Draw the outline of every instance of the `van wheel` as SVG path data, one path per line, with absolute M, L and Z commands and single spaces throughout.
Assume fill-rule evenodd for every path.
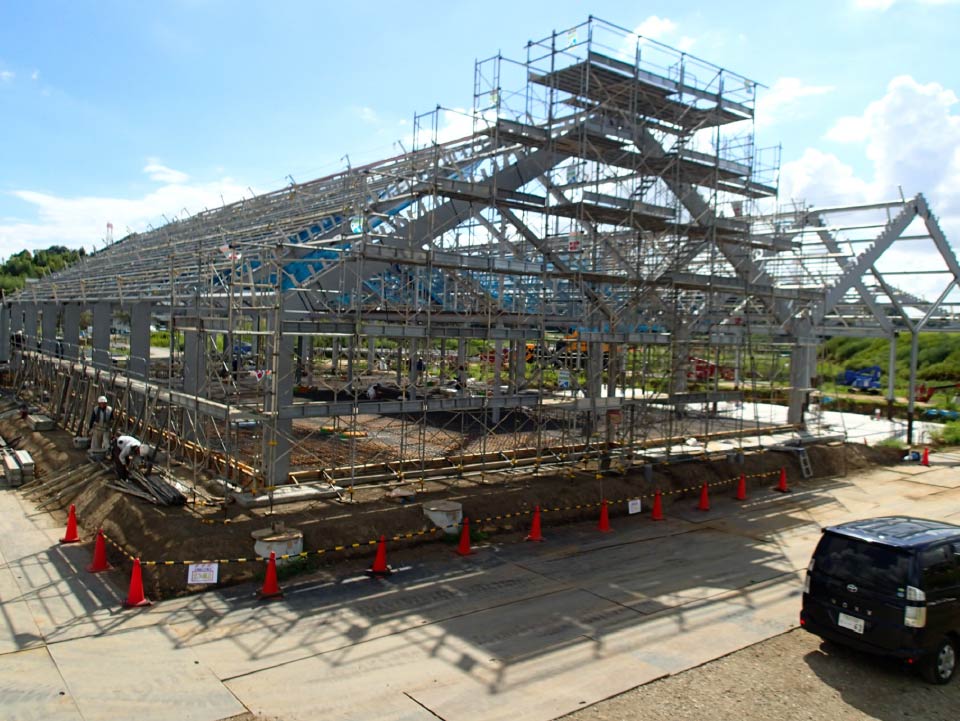
M 934 684 L 947 684 L 952 678 L 956 670 L 957 660 L 957 643 L 952 637 L 945 637 L 940 643 L 934 652 L 924 659 L 921 669 L 922 674 L 925 680 Z

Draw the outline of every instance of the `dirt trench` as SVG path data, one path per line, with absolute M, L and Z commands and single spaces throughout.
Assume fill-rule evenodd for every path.
M 107 546 L 111 564 L 127 570 L 134 555 L 145 561 L 176 561 L 176 565 L 146 565 L 145 582 L 156 597 L 167 597 L 203 589 L 187 586 L 185 561 L 228 560 L 220 564 L 220 587 L 262 577 L 263 562 L 255 562 L 251 533 L 279 521 L 302 532 L 308 556 L 292 565 L 301 572 L 373 555 L 372 541 L 382 535 L 397 539 L 396 545 L 408 549 L 446 539 L 423 514 L 421 503 L 443 498 L 462 503 L 464 515 L 473 519 L 472 529 L 481 536 L 526 533 L 535 504 L 549 510 L 549 523 L 554 525 L 596 518 L 599 500 L 621 501 L 610 506 L 611 519 L 627 513 L 626 499 L 644 496 L 645 513 L 655 489 L 664 493 L 664 509 L 669 516 L 671 504 L 696 498 L 701 483 L 717 484 L 717 493 L 729 481 L 730 494 L 741 471 L 749 476 L 748 487 L 770 487 L 776 484 L 779 470 L 785 468 L 791 485 L 800 484 L 801 474 L 795 453 L 771 451 L 745 455 L 743 465 L 724 457 L 654 465 L 649 479 L 641 469 L 629 473 L 597 475 L 594 470 L 557 474 L 530 472 L 425 483 L 413 503 L 402 505 L 385 497 L 386 486 L 357 493 L 355 503 L 342 503 L 333 499 L 274 506 L 272 514 L 268 508 L 247 509 L 238 505 L 167 507 L 156 506 L 93 481 L 73 499 L 83 539 L 93 539 L 99 527 L 124 551 Z M 33 432 L 18 418 L 0 420 L 0 434 L 9 439 L 20 437 L 20 447 L 32 452 L 40 478 L 50 478 L 88 461 L 85 452 L 74 449 L 70 435 L 64 431 Z M 815 479 L 842 475 L 870 466 L 897 463 L 903 451 L 850 443 L 808 447 Z M 65 519 L 64 507 L 51 510 Z

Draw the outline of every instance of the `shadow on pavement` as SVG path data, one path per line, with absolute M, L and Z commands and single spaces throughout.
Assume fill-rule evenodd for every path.
M 914 668 L 901 661 L 861 652 L 830 642 L 822 642 L 818 651 L 807 653 L 803 659 L 820 680 L 834 689 L 847 704 L 880 721 L 900 721 L 905 718 L 923 719 L 927 721 L 955 721 L 960 705 L 960 685 L 956 680 L 945 686 L 933 686 L 924 682 Z M 931 708 L 935 697 L 937 707 L 954 709 L 947 713 L 940 713 Z

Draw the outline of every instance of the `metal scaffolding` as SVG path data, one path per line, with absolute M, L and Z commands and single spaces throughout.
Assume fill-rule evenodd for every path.
M 449 140 L 442 138 L 443 108 L 415 117 L 412 151 L 174 221 L 149 232 L 129 235 L 65 271 L 32 284 L 2 306 L 18 380 L 41 385 L 62 422 L 78 429 L 92 394 L 118 394 L 129 427 L 254 492 L 294 480 L 353 485 L 583 468 L 625 471 L 659 453 L 669 457 L 686 438 L 731 438 L 730 448 L 741 449 L 765 429 L 723 409 L 781 386 L 790 393 L 791 423 L 800 424 L 815 365 L 816 339 L 838 332 L 894 333 L 952 323 L 947 301 L 960 270 L 923 197 L 861 208 L 775 210 L 780 148 L 757 149 L 753 129 L 757 82 L 593 17 L 584 24 L 528 44 L 525 59 L 491 58 L 476 62 L 470 136 Z M 940 254 L 936 271 L 950 273 L 950 286 L 935 303 L 904 293 L 877 264 L 882 254 L 919 234 L 932 240 Z M 92 339 L 80 338 L 81 313 L 92 315 Z M 167 332 L 167 349 L 151 348 L 151 333 Z M 110 332 L 129 319 L 129 337 Z M 789 370 L 777 348 L 792 348 Z M 903 235 L 919 217 L 924 228 Z M 859 212 L 882 217 L 849 221 Z

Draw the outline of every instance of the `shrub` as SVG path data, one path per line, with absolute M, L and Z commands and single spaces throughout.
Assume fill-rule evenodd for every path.
M 933 433 L 932 437 L 936 442 L 948 445 L 960 445 L 960 421 L 952 421 L 946 423 L 941 431 Z
M 169 331 L 153 331 L 151 334 L 150 346 L 152 347 L 169 348 Z

